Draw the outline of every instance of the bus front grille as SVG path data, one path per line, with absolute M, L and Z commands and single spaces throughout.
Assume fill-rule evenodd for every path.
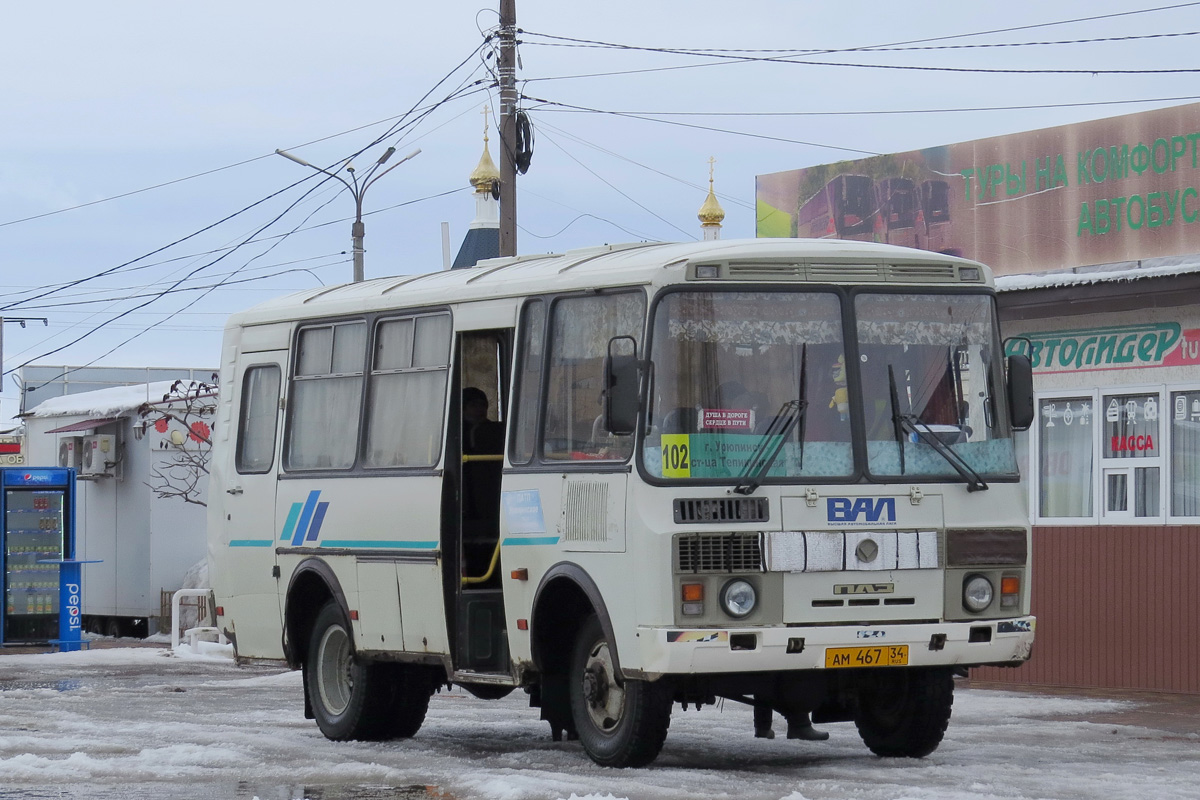
M 735 498 L 678 498 L 674 500 L 674 522 L 681 524 L 704 523 L 764 522 L 769 520 L 769 505 L 766 498 L 758 497 L 739 497 Z
M 741 532 L 737 533 L 705 533 L 679 534 L 675 537 L 676 569 L 682 573 L 712 573 L 759 572 L 763 570 L 763 563 L 761 534 L 756 532 Z

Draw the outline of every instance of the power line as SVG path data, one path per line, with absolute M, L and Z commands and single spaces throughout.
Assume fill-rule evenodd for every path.
M 960 45 L 880 46 L 858 47 L 835 51 L 815 51 L 792 48 L 655 48 L 653 52 L 700 54 L 749 54 L 753 53 L 774 54 L 790 53 L 793 57 L 832 52 L 899 52 L 1049 46 L 1122 42 L 1194 36 L 1200 34 L 1200 31 L 1189 31 L 1110 37 L 1101 37 L 1078 39 L 1018 42 L 961 44 Z M 628 49 L 624 46 L 598 42 L 591 44 L 579 42 L 522 42 L 528 46 L 591 49 Z M 547 35 L 534 33 L 535 37 Z
M 349 259 L 341 258 L 345 253 L 338 253 L 287 261 L 255 268 L 263 270 L 335 258 L 339 260 L 304 268 L 294 268 L 227 282 L 226 285 L 254 282 L 296 272 L 309 272 L 313 269 L 322 269 L 332 266 L 349 263 Z M 157 293 L 148 292 L 143 294 L 128 294 L 121 296 L 90 297 L 86 295 L 74 296 L 82 299 L 69 299 L 59 302 L 32 306 L 27 310 L 65 309 L 71 307 L 136 299 L 149 296 L 158 296 Z M 134 287 L 115 287 L 88 294 L 98 294 L 102 291 L 107 292 L 137 291 L 151 288 L 156 284 L 150 284 L 146 286 Z M 175 293 L 208 288 L 210 283 L 192 286 L 179 286 L 171 291 Z M 212 278 L 231 277 L 242 272 L 243 268 L 237 270 L 212 276 Z
M 864 155 L 881 155 L 874 151 L 786 138 L 720 128 L 657 118 L 633 113 L 609 111 L 547 100 L 530 96 L 522 96 L 526 99 L 546 105 L 599 114 L 635 119 L 688 128 L 758 139 L 836 150 Z
M 726 61 L 676 66 L 550 76 L 526 79 L 524 83 L 570 80 L 661 72 L 683 69 L 750 63 L 784 64 L 802 66 L 842 67 L 859 69 L 980 74 L 1018 75 L 1159 75 L 1200 73 L 1200 68 L 1124 69 L 1105 69 L 1091 68 L 1079 69 L 1057 68 L 997 68 L 891 64 L 874 64 L 847 62 L 803 60 L 775 57 L 756 58 L 725 56 Z M 681 51 L 678 55 L 703 55 Z
M 1036 110 L 1151 103 L 1192 101 L 1200 100 L 1200 95 L 1065 103 L 1053 103 L 1000 106 L 958 107 L 915 109 L 827 111 L 720 112 L 716 111 L 611 111 L 606 113 L 626 114 L 640 116 L 714 117 L 770 117 L 845 116 L 910 115 L 948 113 L 971 113 L 993 111 Z M 596 113 L 590 110 L 579 110 L 568 108 L 546 108 L 551 113 Z
M 639 240 L 650 241 L 660 241 L 658 237 L 632 230 L 610 219 L 586 212 L 565 203 L 560 200 L 543 195 L 528 189 L 523 189 L 523 193 L 576 212 L 582 217 L 591 217 L 606 223 Z M 537 238 L 550 238 L 532 234 Z
M 1168 74 L 1200 72 L 1200 69 L 1185 68 L 1162 70 L 1108 70 L 1092 69 L 1070 70 L 1033 70 L 936 67 L 928 66 L 876 65 L 839 62 L 823 62 L 806 60 L 811 56 L 894 49 L 903 46 L 997 34 L 1172 10 L 1200 5 L 1200 1 L 1180 4 L 1042 23 L 874 45 L 801 51 L 788 58 L 773 56 L 750 57 L 739 55 L 734 51 L 641 46 L 548 34 L 521 30 L 522 35 L 537 36 L 554 40 L 615 49 L 676 55 L 692 55 L 724 60 L 729 63 L 772 63 L 805 64 L 817 66 L 847 66 L 860 68 L 899 69 L 995 74 Z M 635 70 L 546 77 L 527 79 L 525 82 L 599 77 L 711 66 L 710 62 L 698 64 Z
M 88 281 L 94 280 L 126 269 L 149 257 L 167 250 L 214 228 L 296 187 L 313 179 L 313 176 L 306 176 L 271 194 L 203 228 L 140 256 L 108 269 L 55 287 L 29 297 L 0 306 L 0 311 L 11 309 Z M 449 96 L 438 103 L 433 105 L 419 117 L 406 125 L 398 126 L 394 125 L 392 130 L 410 128 L 424 119 L 434 110 L 455 98 Z M 240 247 L 251 242 L 245 240 L 234 248 Z M 319 181 L 318 186 L 328 181 L 327 177 Z M 353 155 L 337 163 L 348 161 Z M 362 153 L 367 147 L 357 152 Z
M 5 227 L 39 219 L 121 199 L 232 169 L 273 157 L 276 153 L 271 153 L 253 157 L 230 164 L 107 197 L 79 204 L 0 223 L 0 227 Z M 400 119 L 406 115 L 402 114 L 386 118 L 285 148 L 289 150 L 296 150 Z M 431 109 L 440 104 L 434 104 Z
M 280 219 L 313 191 L 320 187 L 320 182 L 273 220 L 260 228 L 245 241 L 207 264 L 192 271 L 186 276 L 162 291 L 147 295 L 150 299 L 99 324 L 74 340 L 26 361 L 16 367 L 4 371 L 5 376 L 37 360 L 45 358 L 82 341 L 102 329 L 108 327 L 115 321 L 130 315 L 166 296 L 181 291 L 195 290 L 194 287 L 179 288 L 183 282 L 204 269 L 220 261 L 246 243 L 253 240 L 254 236 Z M 116 347 L 108 351 L 87 364 L 80 366 L 88 366 L 105 357 L 121 347 L 162 324 L 193 305 L 216 289 L 233 283 L 226 278 L 208 287 L 199 297 L 157 323 L 148 326 L 140 333 L 127 339 Z M 379 211 L 388 210 L 461 191 L 462 188 L 449 191 L 393 205 Z M 254 257 L 250 262 L 228 274 L 230 276 L 238 274 L 256 259 L 267 253 L 291 233 L 283 236 L 265 252 Z M 313 213 L 321 209 L 317 208 Z
M 638 201 L 590 168 L 564 148 L 552 138 L 547 135 L 546 139 L 556 146 L 569 158 L 574 161 L 581 167 L 629 201 L 653 216 L 686 236 L 695 239 L 695 237 Z
M 701 192 L 705 191 L 705 186 L 672 175 L 586 140 L 576 135 L 541 120 L 540 126 L 556 132 L 578 143 L 613 157 Z M 717 193 L 718 197 L 751 210 L 757 208 L 754 203 L 723 193 Z M 570 112 L 574 113 L 585 113 L 583 112 Z
M 820 55 L 873 50 L 983 36 L 1095 21 L 1180 9 L 1200 5 L 1200 0 L 1190 2 L 1143 9 L 1040 23 L 933 37 L 846 48 L 824 49 L 801 51 L 797 55 Z M 521 35 L 530 35 L 563 41 L 605 46 L 620 49 L 643 50 L 651 52 L 673 53 L 684 52 L 701 53 L 705 51 L 676 48 L 661 48 L 643 47 L 520 30 Z

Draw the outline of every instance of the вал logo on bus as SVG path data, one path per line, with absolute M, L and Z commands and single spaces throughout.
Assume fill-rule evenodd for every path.
M 1130 435 L 1128 436 L 1115 436 L 1111 437 L 1111 452 L 1148 451 L 1154 450 L 1155 446 L 1152 435 Z
M 827 498 L 827 518 L 828 522 L 852 523 L 861 521 L 873 523 L 884 522 L 896 523 L 896 498 L 871 498 L 865 497 L 853 499 L 842 497 L 840 498 Z

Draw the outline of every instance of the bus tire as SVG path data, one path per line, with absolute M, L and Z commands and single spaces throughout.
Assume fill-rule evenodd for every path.
M 901 669 L 879 672 L 867 679 L 868 683 L 860 689 L 854 719 L 857 728 L 864 743 L 876 756 L 921 758 L 935 751 L 942 740 L 950 719 L 953 700 L 953 679 L 951 670 L 940 668 L 923 669 Z
M 419 666 L 407 664 L 376 665 L 374 669 L 385 672 L 386 688 L 391 694 L 388 710 L 381 724 L 378 739 L 410 738 L 415 735 L 423 724 L 434 688 L 425 669 Z
M 386 735 L 384 723 L 393 707 L 386 672 L 380 665 L 362 661 L 355 656 L 351 629 L 339 604 L 332 599 L 322 607 L 316 618 L 309 644 L 305 674 L 314 716 L 322 733 L 331 740 L 376 740 Z
M 580 742 L 591 759 L 599 765 L 613 767 L 638 767 L 647 765 L 657 757 L 665 741 L 670 721 L 672 697 L 664 683 L 626 679 L 617 684 L 611 645 L 606 638 L 597 616 L 593 614 L 585 620 L 577 637 L 571 659 L 569 691 L 571 711 Z

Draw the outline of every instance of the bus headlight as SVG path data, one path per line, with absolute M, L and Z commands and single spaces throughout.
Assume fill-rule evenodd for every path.
M 740 619 L 745 617 L 752 613 L 756 606 L 757 598 L 755 589 L 751 583 L 743 579 L 735 579 L 727 582 L 720 591 L 720 604 L 724 611 L 732 617 Z
M 991 605 L 994 595 L 994 589 L 991 582 L 984 575 L 974 574 L 969 576 L 964 580 L 963 591 L 963 603 L 965 608 L 972 612 L 978 613 L 983 611 Z

